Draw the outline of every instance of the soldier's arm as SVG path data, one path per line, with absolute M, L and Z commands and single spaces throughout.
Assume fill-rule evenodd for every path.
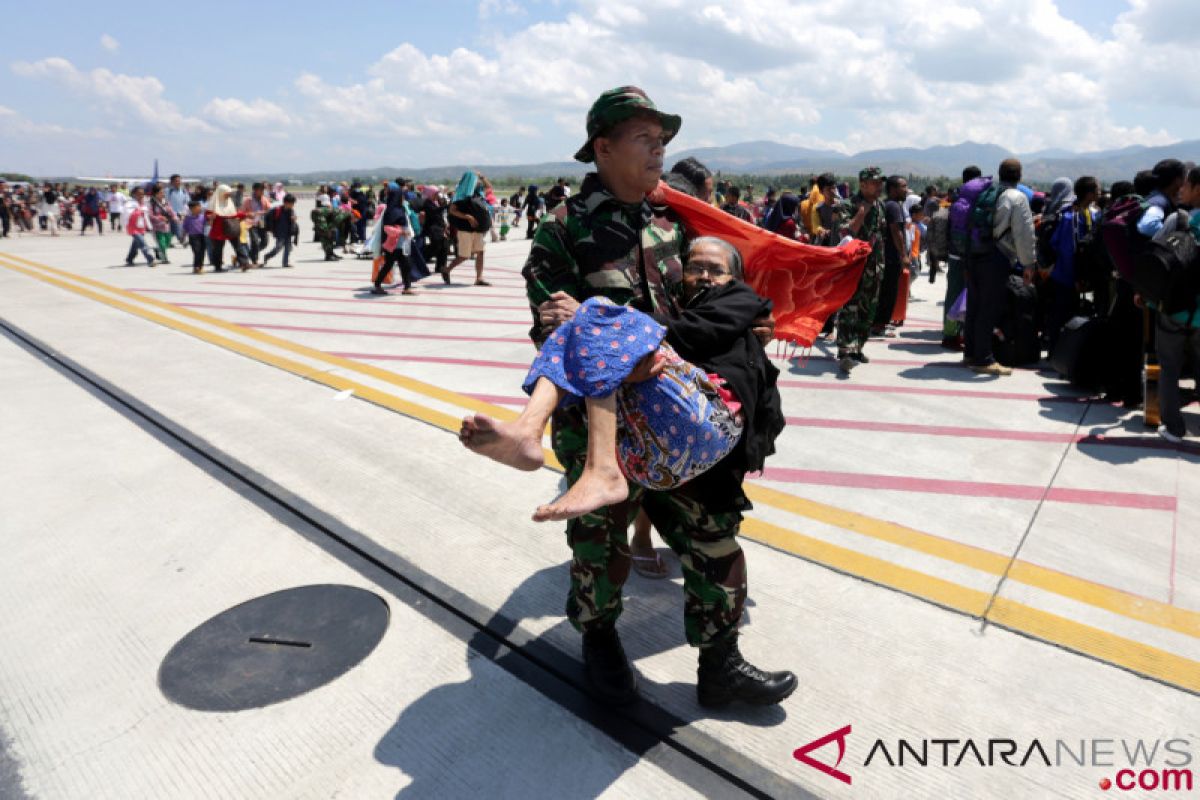
M 533 319 L 533 325 L 530 331 L 531 340 L 540 345 L 556 326 L 556 323 L 543 323 L 539 313 L 540 307 L 560 292 L 578 301 L 585 299 L 581 277 L 569 245 L 568 233 L 562 221 L 549 217 L 542 221 L 535 234 L 530 253 L 522 272 L 526 282 L 526 291 Z
M 867 210 L 867 203 L 862 203 L 852 207 L 848 202 L 844 207 L 844 215 L 848 219 L 847 228 L 852 236 L 858 236 L 865 221 Z

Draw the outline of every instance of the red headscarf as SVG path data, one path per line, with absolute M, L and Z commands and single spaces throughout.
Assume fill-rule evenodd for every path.
M 826 319 L 844 305 L 854 294 L 871 249 L 870 243 L 854 240 L 835 248 L 813 246 L 786 239 L 735 217 L 660 182 L 658 189 L 649 196 L 652 203 L 667 205 L 680 216 L 690 237 L 713 236 L 724 240 L 737 248 L 743 259 L 746 282 L 760 295 L 772 301 L 776 323 L 775 337 L 807 347 L 812 346 Z

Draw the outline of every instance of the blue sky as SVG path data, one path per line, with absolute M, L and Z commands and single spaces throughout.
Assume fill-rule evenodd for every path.
M 478 2 L 355 4 L 353 14 L 332 3 L 230 3 L 217 0 L 183 13 L 97 4 L 72 6 L 57 20 L 43 8 L 23 3 L 7 10 L 0 70 L 0 169 L 47 174 L 141 172 L 154 156 L 182 171 L 208 172 L 554 161 L 567 159 L 580 142 L 588 102 L 606 87 L 634 82 L 686 120 L 677 146 L 718 145 L 759 138 L 850 152 L 870 148 L 989 141 L 1023 152 L 1050 147 L 1084 150 L 1200 138 L 1200 89 L 1183 76 L 1198 74 L 1200 63 L 1186 32 L 1200 29 L 1200 0 L 941 0 L 934 15 L 927 0 L 711 0 L 706 3 L 665 0 L 649 5 L 626 0 L 485 0 Z

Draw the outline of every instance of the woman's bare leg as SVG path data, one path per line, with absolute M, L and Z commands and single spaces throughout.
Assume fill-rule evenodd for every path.
M 511 422 L 502 422 L 481 413 L 463 418 L 459 436 L 463 445 L 474 452 L 520 470 L 533 471 L 545 465 L 541 441 L 546 424 L 565 392 L 543 376 L 536 382 L 533 393 L 518 419 Z
M 552 503 L 540 506 L 533 515 L 534 521 L 562 520 L 580 516 L 605 506 L 620 502 L 628 498 L 628 484 L 618 465 L 616 454 L 616 442 L 617 430 L 615 393 L 603 398 L 591 398 L 587 399 L 588 433 L 587 460 L 581 477 L 569 490 Z

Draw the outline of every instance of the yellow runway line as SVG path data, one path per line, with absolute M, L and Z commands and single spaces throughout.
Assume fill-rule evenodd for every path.
M 35 268 L 0 262 L 8 268 L 338 390 L 350 388 L 363 399 L 455 433 L 460 421 L 454 417 L 311 367 L 45 274 L 37 268 L 247 336 L 282 349 L 378 378 L 417 393 L 425 393 L 437 400 L 490 412 L 497 408 L 415 380 L 325 353 L 96 281 L 19 258 Z M 1193 691 L 1200 691 L 1200 663 L 1003 598 L 996 598 L 990 621 Z M 987 606 L 988 594 L 755 519 L 746 519 L 742 532 L 750 539 L 978 618 Z M 1001 555 L 753 484 L 746 492 L 755 500 L 788 512 L 994 574 L 1001 574 L 1009 560 Z M 1133 619 L 1193 636 L 1200 636 L 1200 615 L 1035 565 L 1017 561 L 1009 578 Z M 548 450 L 548 467 L 562 471 Z
M 1200 663 L 1167 651 L 1000 596 L 992 605 L 988 618 L 990 624 L 1083 654 L 1112 665 L 1200 694 Z M 989 597 L 987 593 L 963 586 L 755 519 L 746 519 L 742 530 L 752 539 L 808 560 L 971 616 L 979 618 L 987 607 Z

